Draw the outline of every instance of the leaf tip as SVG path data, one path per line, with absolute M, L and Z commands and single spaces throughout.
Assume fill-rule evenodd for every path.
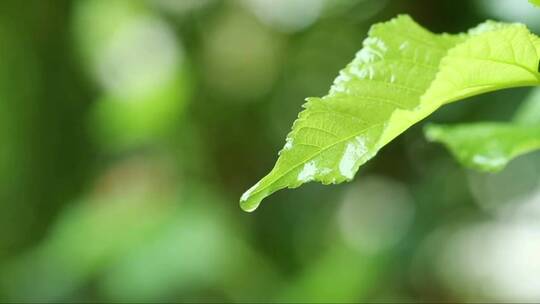
M 240 199 L 240 205 L 241 209 L 247 212 L 252 212 L 257 209 L 257 208 L 264 197 L 263 198 L 260 194 L 254 195 L 257 193 L 253 193 L 256 191 L 260 184 L 260 182 L 258 182 L 250 188 L 245 192 L 242 195 Z
M 254 211 L 258 208 L 258 206 L 260 203 L 260 201 L 255 203 L 251 203 L 251 201 L 241 201 L 240 204 L 241 209 L 246 212 L 250 213 Z

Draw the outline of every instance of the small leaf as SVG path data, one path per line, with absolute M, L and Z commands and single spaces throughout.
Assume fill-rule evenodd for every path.
M 462 124 L 449 126 L 435 125 L 429 125 L 426 129 L 426 135 L 429 140 L 439 142 L 445 145 L 459 162 L 466 166 L 482 171 L 494 172 L 503 169 L 510 160 L 518 156 L 540 148 L 540 126 L 528 126 L 509 123 L 475 123 L 473 124 Z
M 428 125 L 425 129 L 426 137 L 430 140 L 444 144 L 459 162 L 468 167 L 479 170 L 493 172 L 503 169 L 509 161 L 518 156 L 540 148 L 540 88 L 536 88 L 519 108 L 513 118 L 513 122 L 507 123 L 476 123 L 453 125 Z
M 253 211 L 265 197 L 282 188 L 295 188 L 307 182 L 316 181 L 326 184 L 333 184 L 351 180 L 360 166 L 374 156 L 380 149 L 397 136 L 444 104 L 477 94 L 505 88 L 539 84 L 538 62 L 540 51 L 540 39 L 530 33 L 524 25 L 499 23 L 491 21 L 481 24 L 466 34 L 433 34 L 415 23 L 410 17 L 403 15 L 386 22 L 374 25 L 363 43 L 363 47 L 349 65 L 339 73 L 327 96 L 320 98 L 309 98 L 288 136 L 273 170 L 241 197 L 241 207 L 247 211 Z

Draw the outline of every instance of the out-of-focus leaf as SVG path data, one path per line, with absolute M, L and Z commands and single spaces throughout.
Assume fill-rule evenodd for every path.
M 412 125 L 421 120 L 443 105 L 467 97 L 504 88 L 539 84 L 538 61 L 540 50 L 540 39 L 529 32 L 525 26 L 520 24 L 507 24 L 488 21 L 472 29 L 465 35 L 434 34 L 424 29 L 407 16 L 400 16 L 390 21 L 374 25 L 355 58 L 336 78 L 327 96 L 320 98 L 309 98 L 287 138 L 286 143 L 272 171 L 241 196 L 241 207 L 247 211 L 254 211 L 265 197 L 283 188 L 294 188 L 311 181 L 333 184 L 351 180 L 360 166 L 371 158 L 385 145 Z
M 516 157 L 540 148 L 540 89 L 535 89 L 519 108 L 514 116 L 513 122 L 503 123 L 487 122 L 452 125 L 428 125 L 425 129 L 426 137 L 430 140 L 444 144 L 450 151 L 464 166 L 483 171 L 497 171 L 503 169 L 509 161 Z
M 536 6 L 540 6 L 540 0 L 529 0 L 530 3 Z
M 441 125 L 429 125 L 426 129 L 426 135 L 429 140 L 443 143 L 460 162 L 465 166 L 484 171 L 496 171 L 504 168 L 509 161 L 518 156 L 540 148 L 540 126 L 527 126 L 510 123 L 473 123 L 475 124 Z

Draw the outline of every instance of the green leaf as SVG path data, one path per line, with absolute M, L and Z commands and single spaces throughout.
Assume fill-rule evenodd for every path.
M 282 188 L 295 188 L 307 182 L 316 181 L 326 184 L 334 184 L 351 180 L 360 166 L 374 156 L 380 149 L 397 136 L 444 104 L 477 94 L 505 88 L 539 84 L 538 62 L 540 51 L 540 39 L 530 33 L 523 24 L 506 24 L 489 21 L 478 26 L 465 34 L 433 34 L 415 23 L 410 17 L 403 15 L 386 22 L 374 25 L 353 61 L 341 71 L 331 88 L 329 94 L 321 98 L 309 98 L 288 136 L 275 166 L 269 174 L 242 195 L 241 206 L 245 211 L 253 211 L 265 197 Z
M 491 123 L 487 122 L 453 125 L 428 125 L 425 129 L 426 136 L 429 140 L 441 143 L 447 147 L 457 160 L 465 166 L 482 171 L 493 172 L 503 169 L 509 161 L 516 157 L 540 148 L 540 88 L 534 90 L 524 103 L 519 107 L 514 116 L 513 122 L 505 123 Z
M 539 6 L 540 8 L 540 0 L 529 0 L 530 3 L 536 6 Z
M 451 152 L 455 158 L 464 165 L 478 170 L 492 172 L 498 171 L 505 167 L 510 160 L 518 156 L 540 148 L 540 126 L 528 126 L 510 123 L 475 123 L 473 124 L 463 124 L 448 126 L 429 125 L 426 129 L 426 135 L 429 140 L 443 143 Z

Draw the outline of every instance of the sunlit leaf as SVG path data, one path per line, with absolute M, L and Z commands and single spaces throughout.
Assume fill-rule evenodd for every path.
M 328 95 L 321 98 L 309 98 L 287 138 L 286 143 L 272 171 L 241 196 L 241 207 L 247 211 L 253 211 L 265 197 L 283 188 L 295 188 L 307 182 L 316 181 L 326 184 L 333 184 L 351 180 L 360 166 L 371 158 L 385 145 L 412 125 L 426 117 L 442 105 L 473 95 L 505 88 L 539 84 L 538 62 L 540 50 L 540 39 L 529 32 L 525 26 L 520 24 L 506 24 L 489 21 L 478 26 L 464 35 L 434 34 L 419 26 L 409 16 L 400 16 L 387 22 L 374 25 L 355 58 L 336 78 Z
M 529 0 L 530 3 L 536 6 L 540 6 L 540 0 Z

